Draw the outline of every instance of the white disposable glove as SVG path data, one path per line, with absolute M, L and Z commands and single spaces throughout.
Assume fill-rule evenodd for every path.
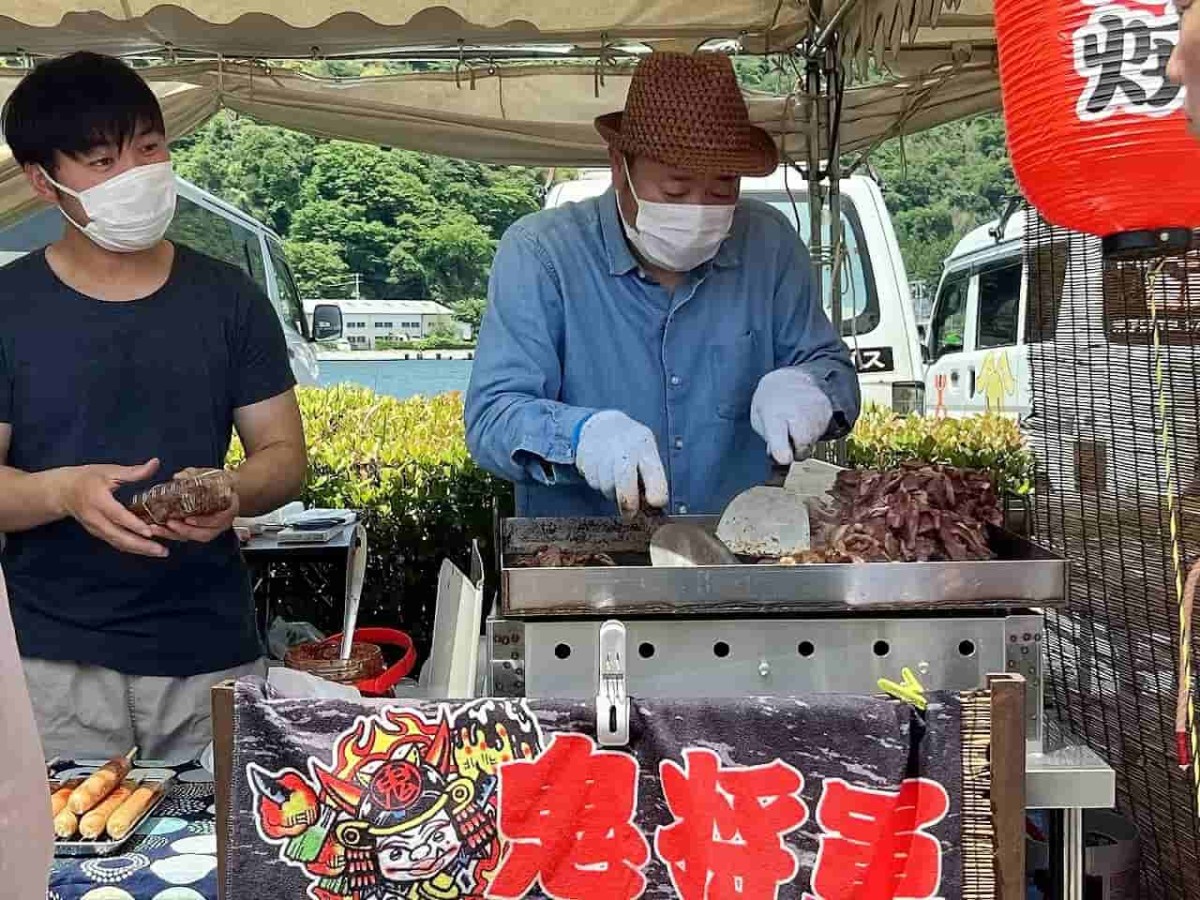
M 828 430 L 833 414 L 832 404 L 825 393 L 807 373 L 795 367 L 786 367 L 768 373 L 761 379 L 752 399 L 750 416 L 752 427 L 766 441 L 769 453 L 780 466 L 790 465 L 797 454 L 811 448 Z
M 653 433 L 645 426 L 618 411 L 608 410 L 596 413 L 586 420 L 580 433 L 575 455 L 576 466 L 590 487 L 617 501 L 623 514 L 632 515 L 640 509 L 639 477 L 647 505 L 658 508 L 665 507 L 668 502 L 668 489 L 666 477 Z

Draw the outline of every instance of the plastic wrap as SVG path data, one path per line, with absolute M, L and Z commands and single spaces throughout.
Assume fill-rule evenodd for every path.
M 129 505 L 129 509 L 146 522 L 161 525 L 172 519 L 178 520 L 193 516 L 211 515 L 229 509 L 233 502 L 234 493 L 232 478 L 227 471 L 214 470 L 198 476 L 178 479 L 157 485 L 136 495 Z

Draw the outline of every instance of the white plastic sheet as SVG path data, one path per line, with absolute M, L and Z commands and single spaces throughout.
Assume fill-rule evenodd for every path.
M 4 737 L 3 771 L 0 780 L 0 894 L 15 898 L 45 897 L 53 849 L 53 835 L 45 766 L 17 646 L 3 576 L 0 572 L 0 732 Z

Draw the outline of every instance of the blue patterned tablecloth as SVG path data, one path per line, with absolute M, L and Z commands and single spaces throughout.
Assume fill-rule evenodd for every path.
M 217 866 L 215 824 L 215 793 L 210 774 L 196 764 L 172 767 L 177 776 L 167 798 L 119 853 L 106 857 L 76 858 L 55 858 L 50 878 L 47 900 L 214 900 L 217 896 Z M 58 777 L 71 773 L 74 763 L 58 763 L 51 773 Z

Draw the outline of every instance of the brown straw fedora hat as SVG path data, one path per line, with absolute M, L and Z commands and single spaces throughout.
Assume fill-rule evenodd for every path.
M 747 176 L 769 175 L 778 166 L 778 149 L 766 131 L 752 124 L 729 57 L 714 53 L 689 54 L 658 52 L 643 59 L 632 77 L 624 111 L 601 116 L 594 121 L 598 131 L 611 146 L 630 156 L 645 156 L 664 164 L 692 171 Z

